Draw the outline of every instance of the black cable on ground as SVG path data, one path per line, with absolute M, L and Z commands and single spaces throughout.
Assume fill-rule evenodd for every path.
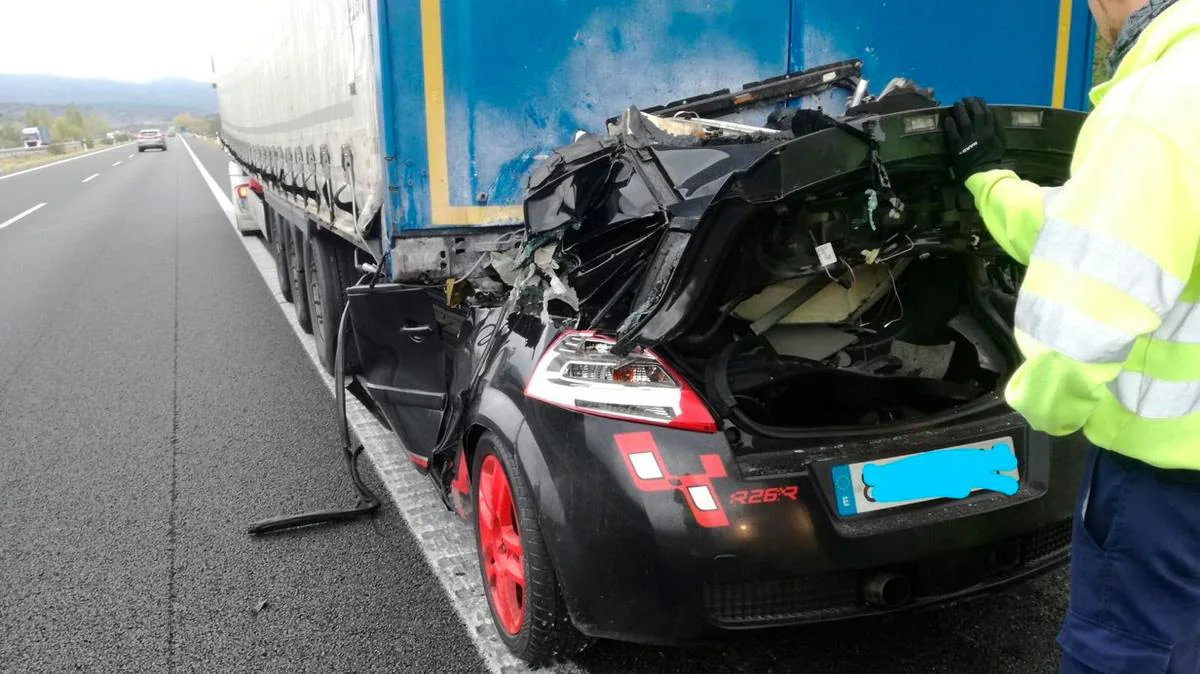
M 364 449 L 362 444 L 352 447 L 347 418 L 344 361 L 344 342 L 349 309 L 348 300 L 340 318 L 336 347 L 335 366 L 335 388 L 340 417 L 340 426 L 343 444 L 342 449 L 347 471 L 357 496 L 357 503 L 351 508 L 326 510 L 294 515 L 279 516 L 262 520 L 251 525 L 247 532 L 257 535 L 318 524 L 348 521 L 373 513 L 380 507 L 380 501 L 363 482 L 358 469 L 357 459 Z

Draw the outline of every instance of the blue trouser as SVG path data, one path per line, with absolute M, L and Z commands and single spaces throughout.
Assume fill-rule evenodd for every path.
M 1057 641 L 1063 650 L 1061 673 L 1147 674 L 1151 673 L 1200 674 L 1200 471 L 1168 471 L 1091 446 L 1076 507 L 1072 543 L 1069 611 Z

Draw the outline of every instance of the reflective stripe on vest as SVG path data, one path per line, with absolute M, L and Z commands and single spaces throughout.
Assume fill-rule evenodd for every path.
M 1200 344 L 1200 304 L 1180 301 L 1163 317 L 1162 325 L 1153 335 L 1155 339 L 1166 341 L 1189 344 Z
M 1052 300 L 1023 292 L 1019 296 L 1015 316 L 1015 327 L 1047 347 L 1078 361 L 1091 364 L 1123 363 L 1132 349 L 1135 336 L 1110 326 L 1076 310 Z
M 1048 261 L 1103 282 L 1125 293 L 1162 317 L 1170 308 L 1185 286 L 1185 282 L 1168 273 L 1150 257 L 1107 233 L 1079 228 L 1060 219 L 1047 216 L 1032 253 L 1032 257 Z
M 1169 381 L 1153 378 L 1136 372 L 1124 371 L 1109 385 L 1109 389 L 1122 405 L 1142 418 L 1153 419 L 1169 419 L 1185 416 L 1200 411 L 1200 381 Z
M 1172 419 L 1200 412 L 1200 380 L 1185 380 L 1179 381 L 1160 379 L 1141 372 L 1122 371 L 1108 388 L 1124 407 L 1141 417 L 1151 419 Z M 1152 340 L 1178 344 L 1200 345 L 1200 304 L 1180 301 L 1164 316 L 1162 326 L 1151 336 Z

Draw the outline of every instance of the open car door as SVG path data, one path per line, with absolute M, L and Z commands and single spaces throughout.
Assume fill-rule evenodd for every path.
M 418 468 L 427 469 L 430 456 L 437 444 L 447 403 L 447 367 L 440 328 L 435 316 L 432 299 L 426 289 L 396 284 L 353 286 L 347 290 L 351 324 L 364 385 Z

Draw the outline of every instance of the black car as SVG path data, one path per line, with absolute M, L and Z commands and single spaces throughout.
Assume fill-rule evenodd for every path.
M 1011 335 L 1016 292 L 1023 273 L 989 238 L 969 195 L 949 175 L 940 128 L 947 110 L 908 103 L 887 108 L 882 101 L 835 120 L 812 114 L 764 128 L 630 110 L 603 135 L 588 135 L 554 153 L 529 180 L 523 245 L 492 258 L 488 272 L 466 290 L 384 282 L 349 289 L 354 371 L 420 471 L 431 474 L 450 506 L 475 526 L 483 581 L 500 638 L 520 657 L 536 662 L 575 651 L 591 637 L 669 644 L 697 641 L 726 630 L 828 621 L 916 608 L 993 590 L 1047 571 L 1065 562 L 1082 451 L 1078 440 L 1034 433 L 1003 401 L 1003 386 L 1021 358 Z M 1064 182 L 1082 114 L 1042 108 L 996 107 L 1009 136 L 1009 162 L 1024 176 L 1049 187 Z

